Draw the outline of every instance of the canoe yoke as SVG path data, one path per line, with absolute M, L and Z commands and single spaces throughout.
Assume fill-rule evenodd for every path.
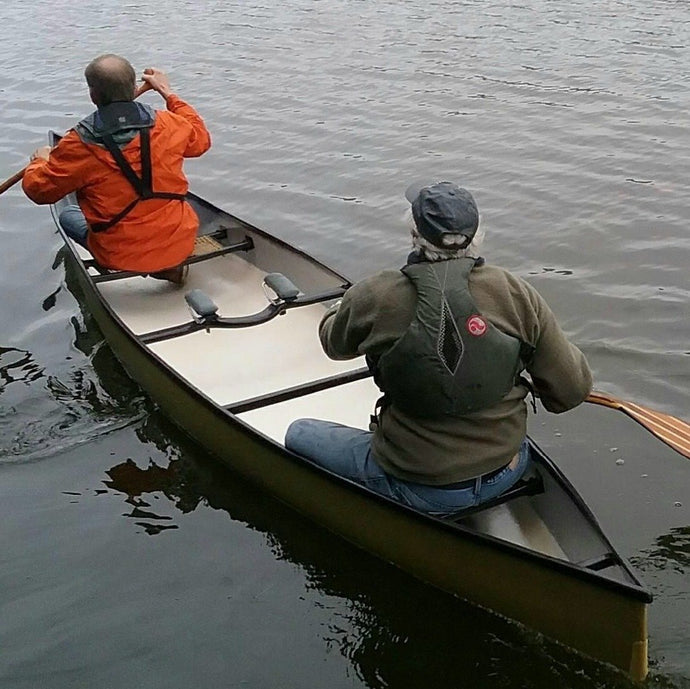
M 302 292 L 286 277 L 280 273 L 270 273 L 265 276 L 262 286 L 269 302 L 276 306 L 284 302 L 294 301 Z M 199 289 L 193 289 L 185 294 L 185 299 L 190 308 L 195 321 L 209 325 L 218 319 L 218 307 L 215 303 L 206 293 Z M 268 288 L 272 291 L 273 296 L 269 293 Z
M 263 287 L 267 297 L 270 302 L 276 304 L 280 301 L 289 302 L 294 300 L 301 294 L 300 290 L 286 277 L 280 273 L 269 273 L 264 278 Z M 266 289 L 267 287 L 275 294 L 275 298 L 271 298 Z
M 201 289 L 194 289 L 185 294 L 185 299 L 190 308 L 195 319 L 203 321 L 217 318 L 218 307 Z
M 341 298 L 348 286 L 343 285 L 312 295 L 305 295 L 294 283 L 281 273 L 267 273 L 263 280 L 262 287 L 269 303 L 264 309 L 257 313 L 246 316 L 227 318 L 218 316 L 218 307 L 211 298 L 199 289 L 190 290 L 184 297 L 192 313 L 192 321 L 176 326 L 142 334 L 138 337 L 145 345 L 189 334 L 204 329 L 209 333 L 211 328 L 243 328 L 264 323 L 279 315 L 283 315 L 289 309 Z

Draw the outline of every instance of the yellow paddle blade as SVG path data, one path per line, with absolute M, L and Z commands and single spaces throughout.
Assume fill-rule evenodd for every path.
M 690 459 L 690 424 L 673 416 L 649 409 L 632 402 L 621 400 L 607 394 L 599 392 L 593 392 L 585 399 L 588 402 L 621 410 L 650 431 L 661 440 L 685 457 Z

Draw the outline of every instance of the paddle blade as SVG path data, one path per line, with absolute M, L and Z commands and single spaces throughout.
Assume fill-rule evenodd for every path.
M 690 459 L 690 424 L 673 416 L 649 409 L 632 402 L 621 400 L 601 392 L 593 392 L 587 397 L 586 401 L 591 403 L 609 407 L 622 411 L 646 428 L 657 437 L 679 453 Z

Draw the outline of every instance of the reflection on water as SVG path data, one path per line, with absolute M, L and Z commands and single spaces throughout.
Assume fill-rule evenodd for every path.
M 370 688 L 418 689 L 422 687 L 461 687 L 483 689 L 489 686 L 543 689 L 547 687 L 630 689 L 633 685 L 622 675 L 576 655 L 511 622 L 427 587 L 391 566 L 369 556 L 308 521 L 211 460 L 158 413 L 151 414 L 136 430 L 141 440 L 154 445 L 166 455 L 166 465 L 150 462 L 143 466 L 128 458 L 107 470 L 104 485 L 121 496 L 130 509 L 122 516 L 133 521 L 143 534 L 174 537 L 174 530 L 185 527 L 183 516 L 203 507 L 224 512 L 229 518 L 263 534 L 275 557 L 297 564 L 305 574 L 308 589 L 320 591 L 320 605 L 331 614 L 322 636 L 325 651 L 334 649 L 349 660 L 359 679 Z M 328 601 L 332 597 L 345 603 L 345 608 Z M 659 686 L 675 686 L 662 679 L 654 682 Z M 506 582 L 507 586 L 519 587 L 519 582 Z
M 690 581 L 690 526 L 673 529 L 667 534 L 658 537 L 653 548 L 646 551 L 644 558 L 640 558 L 640 565 L 647 569 L 653 568 L 664 571 L 671 569 L 677 573 L 686 577 L 685 582 Z
M 149 402 L 138 387 L 124 372 L 103 339 L 90 314 L 83 309 L 78 316 L 72 313 L 66 314 L 71 330 L 71 348 L 59 366 L 53 365 L 49 373 L 32 352 L 12 347 L 0 347 L 0 428 L 1 432 L 0 455 L 4 461 L 19 461 L 44 457 L 71 446 L 87 442 L 105 432 L 131 424 L 142 417 Z M 41 302 L 43 311 L 57 310 L 56 299 L 63 289 L 61 285 Z M 72 270 L 65 272 L 66 287 L 78 297 L 81 293 Z M 57 254 L 52 268 L 63 269 L 65 250 L 61 249 Z
M 487 259 L 517 271 L 539 289 L 592 363 L 598 387 L 653 408 L 687 418 L 690 380 L 688 184 L 690 90 L 686 78 L 690 37 L 687 3 L 677 0 L 482 2 L 420 4 L 411 0 L 291 0 L 281 3 L 241 1 L 77 3 L 56 0 L 47 14 L 44 3 L 3 3 L 0 13 L 1 96 L 0 180 L 22 166 L 50 128 L 62 131 L 91 110 L 82 74 L 86 62 L 107 49 L 132 57 L 138 70 L 153 63 L 169 70 L 175 87 L 203 113 L 215 141 L 210 153 L 186 166 L 195 192 L 323 258 L 354 279 L 401 261 L 409 240 L 400 225 L 402 191 L 410 179 L 448 174 L 475 191 L 487 236 Z M 515 628 L 420 587 L 388 567 L 363 556 L 226 474 L 212 474 L 181 434 L 164 421 L 120 367 L 86 313 L 79 313 L 70 293 L 79 293 L 56 250 L 59 243 L 47 210 L 31 206 L 16 187 L 0 198 L 2 300 L 0 304 L 0 469 L 34 456 L 47 460 L 27 468 L 27 486 L 55 477 L 80 455 L 78 448 L 122 426 L 136 426 L 142 443 L 154 443 L 164 455 L 160 466 L 118 455 L 99 486 L 101 505 L 110 499 L 126 504 L 126 524 L 158 538 L 133 538 L 151 548 L 183 537 L 186 517 L 198 517 L 206 504 L 264 534 L 278 557 L 299 563 L 314 589 L 347 600 L 347 615 L 335 611 L 323 643 L 350 659 L 357 677 L 346 677 L 346 685 L 413 687 L 481 686 L 612 687 L 622 682 L 611 673 L 577 669 L 581 661 L 545 648 Z M 627 513 L 661 535 L 634 562 L 657 596 L 650 613 L 651 646 L 658 672 L 647 685 L 688 687 L 690 679 L 687 527 L 649 502 L 628 506 Z M 593 457 L 583 452 L 587 490 L 614 507 L 626 500 L 634 481 L 622 473 L 605 483 Z M 142 658 L 142 649 L 108 638 L 114 675 L 120 678 Z M 93 599 L 85 598 L 71 608 L 86 630 L 101 629 Z M 55 568 L 46 597 L 54 603 L 75 578 L 73 570 Z M 17 651 L 39 659 L 45 648 L 33 640 L 47 625 L 39 616 Z M 135 614 L 156 617 L 157 605 L 134 595 Z M 34 689 L 34 665 L 29 661 L 12 678 Z M 65 545 L 78 540 L 82 527 L 71 524 L 57 533 Z M 113 581 L 114 596 L 125 598 L 138 581 Z M 42 558 L 15 543 L 30 571 Z M 677 485 L 660 479 L 659 496 L 676 495 Z M 306 652 L 302 662 L 319 667 L 326 654 Z M 21 629 L 25 606 L 18 603 L 11 618 Z M 80 667 L 59 686 L 81 685 Z M 36 526 L 33 509 L 26 508 L 27 531 Z M 158 687 L 175 684 L 163 668 Z M 314 604 L 329 605 L 325 593 Z M 178 545 L 181 563 L 189 553 Z M 90 686 L 119 686 L 116 680 Z
M 58 287 L 56 290 L 45 298 L 42 303 L 42 307 L 44 311 L 48 311 L 56 306 L 57 301 L 57 297 L 60 292 L 62 288 Z
M 12 348 L 0 347 L 0 395 L 10 383 L 21 382 L 29 384 L 38 380 L 44 376 L 43 368 L 39 367 L 34 360 L 30 352 Z
M 668 533 L 660 535 L 655 539 L 654 544 L 632 559 L 632 563 L 640 572 L 655 593 L 655 600 L 650 611 L 652 624 L 658 619 L 663 621 L 669 631 L 665 644 L 665 653 L 658 664 L 665 667 L 664 675 L 670 686 L 689 687 L 686 670 L 689 650 L 687 637 L 688 623 L 687 610 L 690 605 L 690 525 L 670 529 Z

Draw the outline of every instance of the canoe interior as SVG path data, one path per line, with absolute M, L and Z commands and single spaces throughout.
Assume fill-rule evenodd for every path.
M 264 287 L 264 276 L 276 272 L 286 275 L 301 291 L 300 297 L 334 293 L 350 285 L 347 279 L 300 251 L 190 194 L 189 198 L 200 219 L 199 240 L 184 289 L 142 275 L 108 275 L 95 266 L 88 252 L 64 238 L 74 258 L 92 283 L 91 287 L 115 325 L 149 352 L 152 359 L 200 397 L 229 412 L 257 436 L 284 452 L 283 442 L 288 423 L 299 417 L 320 418 L 367 429 L 369 416 L 380 393 L 369 376 L 363 374 L 364 360 L 332 361 L 323 354 L 318 338 L 318 322 L 333 299 L 304 304 L 256 325 L 184 332 L 183 327 L 194 320 L 183 295 L 193 289 L 202 290 L 218 307 L 218 315 L 224 319 L 248 319 L 266 309 L 275 295 Z M 638 602 L 642 611 L 651 598 L 627 563 L 617 553 L 580 497 L 549 459 L 535 446 L 533 451 L 543 489 L 449 521 L 428 517 L 429 522 L 444 521 L 443 528 L 456 530 L 459 537 L 472 535 L 503 548 L 513 549 L 521 558 L 534 558 L 541 565 Z M 55 219 L 64 205 L 74 200 L 66 198 L 51 207 Z M 643 667 L 630 672 L 639 679 L 646 671 L 646 653 Z M 182 328 L 175 336 L 156 336 L 171 329 Z M 245 249 L 223 251 L 246 243 Z
M 364 360 L 332 361 L 324 355 L 317 336 L 319 322 L 329 302 L 293 308 L 261 325 L 242 328 L 204 330 L 152 343 L 147 347 L 194 388 L 224 408 L 363 368 Z M 316 292 L 348 284 L 346 280 L 287 247 L 278 246 L 228 217 L 220 217 L 200 202 L 194 204 L 202 220 L 200 234 L 213 235 L 220 227 L 231 228 L 225 236 L 216 240 L 222 246 L 250 235 L 255 248 L 248 251 L 219 256 L 191 265 L 184 289 L 148 277 L 136 276 L 98 283 L 99 294 L 131 333 L 141 335 L 188 322 L 192 316 L 183 295 L 191 289 L 202 289 L 216 304 L 222 317 L 247 316 L 261 311 L 268 303 L 262 280 L 267 273 L 281 271 L 304 292 Z M 609 556 L 611 547 L 551 473 L 541 472 L 548 488 L 538 495 L 520 499 L 461 519 L 463 526 L 575 564 Z M 299 417 L 321 418 L 366 429 L 371 411 L 380 393 L 370 377 L 236 414 L 249 426 L 282 445 L 288 424 Z M 627 567 L 607 566 L 601 574 L 619 581 L 637 584 Z M 78 246 L 79 254 L 88 261 L 90 255 Z M 94 266 L 88 272 L 95 277 L 101 274 Z

